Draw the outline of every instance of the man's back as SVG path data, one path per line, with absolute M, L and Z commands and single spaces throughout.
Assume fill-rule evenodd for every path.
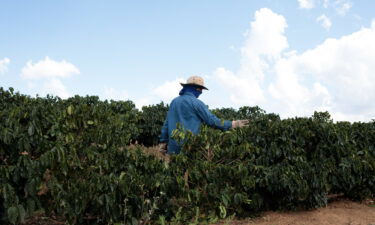
M 178 96 L 171 102 L 169 110 L 160 135 L 161 148 L 164 152 L 167 142 L 168 144 L 168 154 L 176 154 L 180 153 L 182 143 L 178 143 L 171 137 L 172 133 L 176 128 L 178 123 L 183 129 L 190 131 L 195 134 L 199 133 L 201 124 L 203 123 L 211 127 L 223 130 L 227 130 L 233 127 L 240 127 L 245 126 L 248 122 L 247 120 L 231 121 L 219 119 L 209 111 L 208 107 L 201 101 L 197 99 L 202 92 L 203 89 L 208 90 L 204 85 L 203 78 L 195 76 L 189 78 L 185 84 L 181 83 L 183 87 Z
M 231 128 L 231 121 L 222 121 L 220 120 L 210 112 L 205 104 L 194 96 L 195 95 L 189 92 L 186 92 L 175 98 L 171 103 L 169 111 L 168 111 L 166 120 L 162 129 L 161 142 L 168 142 L 168 154 L 177 154 L 180 152 L 180 148 L 181 144 L 177 143 L 171 136 L 172 132 L 176 129 L 178 123 L 184 129 L 190 131 L 195 134 L 199 133 L 201 124 L 204 123 L 212 127 L 217 128 L 223 130 L 227 130 Z
M 202 122 L 202 120 L 197 112 L 202 102 L 196 98 L 193 94 L 187 92 L 177 97 L 171 102 L 167 117 L 168 125 L 167 123 L 168 137 L 171 137 L 172 131 L 176 129 L 178 123 L 183 129 L 188 130 L 196 134 L 198 133 Z M 180 148 L 178 144 L 173 139 L 169 138 L 168 153 L 173 153 L 177 154 L 180 152 Z

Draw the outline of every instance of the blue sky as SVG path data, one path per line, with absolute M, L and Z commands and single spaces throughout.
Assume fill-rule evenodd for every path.
M 309 116 L 316 110 L 328 110 L 336 120 L 367 121 L 375 118 L 375 2 L 371 0 L 300 0 L 280 1 L 276 0 L 256 1 L 228 0 L 182 1 L 0 1 L 0 86 L 5 88 L 12 87 L 24 94 L 44 96 L 48 93 L 65 98 L 74 95 L 97 95 L 103 99 L 132 100 L 138 106 L 170 101 L 177 95 L 180 88 L 179 82 L 186 80 L 191 74 L 204 77 L 209 90 L 200 97 L 210 108 L 250 106 L 258 105 L 267 111 L 277 113 L 284 117 Z

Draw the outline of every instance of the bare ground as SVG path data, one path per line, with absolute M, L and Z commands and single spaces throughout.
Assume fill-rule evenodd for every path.
M 215 225 L 375 225 L 375 200 L 368 200 L 362 203 L 353 202 L 346 199 L 339 199 L 329 204 L 326 207 L 308 211 L 288 212 L 265 212 L 260 217 L 253 219 L 223 221 Z M 66 223 L 62 220 L 56 218 L 46 217 L 41 213 L 27 219 L 24 225 L 62 225 Z
M 288 212 L 264 212 L 259 218 L 243 220 L 239 220 L 223 221 L 215 225 L 375 225 L 375 204 L 374 200 L 368 200 L 363 203 L 357 203 L 345 199 L 341 199 L 331 203 L 326 207 L 308 211 Z M 24 224 L 27 225 L 61 225 L 65 224 L 63 221 L 45 217 L 41 213 L 27 220 Z
M 228 224 L 229 225 L 375 225 L 375 204 L 373 200 L 368 200 L 362 203 L 353 202 L 345 199 L 340 199 L 327 205 L 326 207 L 308 211 L 288 212 L 264 212 L 259 218 L 244 220 L 223 221 L 220 225 Z

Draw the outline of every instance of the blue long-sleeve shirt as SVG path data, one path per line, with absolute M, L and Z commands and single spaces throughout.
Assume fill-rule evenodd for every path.
M 168 143 L 168 154 L 179 154 L 181 149 L 177 142 L 171 138 L 172 131 L 176 129 L 177 122 L 184 127 L 183 128 L 190 131 L 195 134 L 199 133 L 201 124 L 203 123 L 209 126 L 220 129 L 224 131 L 230 129 L 232 125 L 231 121 L 225 120 L 224 123 L 209 111 L 207 106 L 200 100 L 195 97 L 193 93 L 186 92 L 181 95 L 177 97 L 171 102 L 169 110 L 165 121 L 161 131 L 160 142 L 164 143 Z

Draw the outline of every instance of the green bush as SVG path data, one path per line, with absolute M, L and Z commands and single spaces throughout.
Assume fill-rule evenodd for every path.
M 254 215 L 264 210 L 275 209 L 284 210 L 300 208 L 315 208 L 325 205 L 329 194 L 342 194 L 357 201 L 375 195 L 375 121 L 365 123 L 333 122 L 328 112 L 315 112 L 311 118 L 299 118 L 281 119 L 277 114 L 268 114 L 258 107 L 243 107 L 239 109 L 222 109 L 212 110 L 220 119 L 250 119 L 249 127 L 223 132 L 202 126 L 199 136 L 178 129 L 173 136 L 184 143 L 181 155 L 171 156 L 169 163 L 145 153 L 141 147 L 130 145 L 135 142 L 149 146 L 156 145 L 168 108 L 164 103 L 145 107 L 139 112 L 131 101 L 101 101 L 96 96 L 77 96 L 64 100 L 52 96 L 34 98 L 0 88 L 0 214 L 1 224 L 17 224 L 41 209 L 48 215 L 56 215 L 71 224 L 118 224 L 171 223 L 178 224 L 210 222 L 233 215 L 241 217 Z
M 142 111 L 140 112 L 140 116 L 138 126 L 140 128 L 141 132 L 137 139 L 138 143 L 147 146 L 151 146 L 159 144 L 159 138 L 161 131 L 163 125 L 166 117 L 169 106 L 162 102 L 159 104 L 146 106 L 142 107 Z
M 139 136 L 138 119 L 138 113 L 132 102 L 102 102 L 96 97 L 82 97 L 76 96 L 66 100 L 49 96 L 45 98 L 32 98 L 16 93 L 12 89 L 8 91 L 0 89 L 0 178 L 0 194 L 2 198 L 2 204 L 6 210 L 3 220 L 15 223 L 30 215 L 36 210 L 43 209 L 52 211 L 50 206 L 52 197 L 47 195 L 49 189 L 46 180 L 50 173 L 56 176 L 79 176 L 78 167 L 84 170 L 88 168 L 81 165 L 81 160 L 85 161 L 85 152 L 88 148 L 96 147 L 104 152 L 110 149 L 129 145 L 132 140 Z M 97 156 L 101 157 L 100 151 Z M 83 188 L 78 190 L 82 192 Z

